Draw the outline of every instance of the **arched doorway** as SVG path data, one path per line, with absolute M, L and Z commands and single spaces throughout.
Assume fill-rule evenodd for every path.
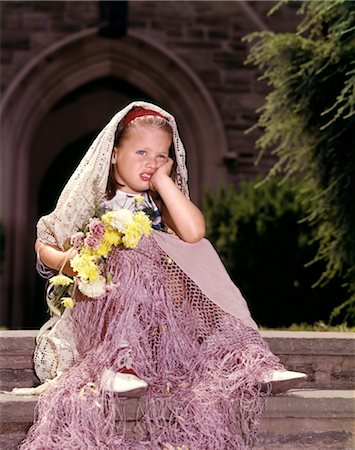
M 35 280 L 33 244 L 35 233 L 37 194 L 44 174 L 56 157 L 65 147 L 65 139 L 68 145 L 80 137 L 99 129 L 122 104 L 107 116 L 109 109 L 92 112 L 88 107 L 80 109 L 81 113 L 74 115 L 74 126 L 64 127 L 60 132 L 61 139 L 56 138 L 61 106 L 91 84 L 108 78 L 117 80 L 140 92 L 174 114 L 189 155 L 190 187 L 192 198 L 199 202 L 203 185 L 210 185 L 224 180 L 226 175 L 221 156 L 228 150 L 223 127 L 216 109 L 207 91 L 193 72 L 177 57 L 155 43 L 132 33 L 119 40 L 109 40 L 97 35 L 97 30 L 86 30 L 57 43 L 36 57 L 18 76 L 8 88 L 3 97 L 2 108 L 2 215 L 5 227 L 6 243 L 2 282 L 2 323 L 12 328 L 23 327 L 25 314 L 29 317 L 28 311 L 35 311 L 36 303 L 34 299 Z M 116 103 L 128 103 L 130 96 L 123 90 L 118 95 Z M 72 113 L 78 105 L 73 101 Z

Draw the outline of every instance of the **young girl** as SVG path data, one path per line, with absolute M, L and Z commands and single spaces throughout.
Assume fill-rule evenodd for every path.
M 42 270 L 49 268 L 74 277 L 81 287 L 73 294 L 74 306 L 61 313 L 53 303 L 53 288 L 48 289 L 50 309 L 57 314 L 40 333 L 35 355 L 35 368 L 45 387 L 38 401 L 35 422 L 20 448 L 25 449 L 244 449 L 253 443 L 260 423 L 265 397 L 262 393 L 263 382 L 271 379 L 272 372 L 283 368 L 260 336 L 243 297 L 231 281 L 214 249 L 204 237 L 205 227 L 203 215 L 189 199 L 184 149 L 173 116 L 153 104 L 134 102 L 115 115 L 98 136 L 65 187 L 53 212 L 38 221 L 36 249 Z M 100 227 L 93 217 L 98 206 L 104 212 L 120 210 L 145 213 L 150 217 L 154 230 L 135 237 L 135 246 L 126 237 L 101 259 L 100 278 L 106 280 L 104 292 L 86 291 L 79 275 L 78 251 L 83 247 L 77 243 L 88 223 L 92 239 Z M 125 432 L 125 397 L 137 394 L 141 395 L 137 415 L 136 434 Z

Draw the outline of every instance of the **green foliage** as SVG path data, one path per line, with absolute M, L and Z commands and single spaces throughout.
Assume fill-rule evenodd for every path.
M 247 300 L 253 316 L 260 325 L 271 327 L 288 326 L 295 322 L 304 322 L 312 323 L 318 320 L 327 320 L 331 311 L 339 301 L 346 299 L 345 294 L 338 281 L 334 281 L 325 288 L 312 286 L 324 269 L 324 264 L 319 262 L 307 268 L 304 267 L 316 251 L 316 244 L 309 244 L 314 238 L 309 224 L 299 221 L 305 216 L 306 206 L 297 193 L 298 189 L 295 182 L 287 181 L 280 184 L 275 178 L 255 189 L 255 182 L 245 182 L 240 185 L 239 193 L 232 187 L 221 187 L 213 196 L 209 191 L 205 195 L 203 209 L 207 225 L 207 235 L 220 255 L 232 279 L 239 287 Z
M 260 128 L 263 132 L 257 143 L 261 157 L 267 148 L 279 158 L 267 177 L 282 176 L 286 179 L 296 176 L 302 183 L 301 193 L 308 199 L 307 220 L 314 226 L 318 249 L 314 262 L 325 261 L 326 265 L 319 281 L 320 285 L 340 274 L 346 282 L 352 300 L 338 310 L 349 323 L 355 323 L 354 303 L 355 299 L 355 157 L 354 148 L 355 100 L 355 2 L 342 0 L 322 1 L 301 2 L 300 11 L 304 16 L 296 33 L 286 33 L 260 32 L 249 35 L 245 39 L 250 42 L 254 42 L 246 63 L 256 65 L 262 73 L 260 79 L 267 80 L 270 90 L 265 104 L 261 109 L 258 123 L 251 129 Z
M 303 323 L 293 324 L 288 327 L 283 327 L 277 328 L 278 330 L 289 331 L 307 331 L 328 332 L 355 332 L 355 327 L 350 327 L 345 324 L 340 324 L 335 326 L 331 326 L 327 324 L 322 321 L 319 321 L 312 324 Z M 266 330 L 268 328 L 262 327 L 260 328 Z

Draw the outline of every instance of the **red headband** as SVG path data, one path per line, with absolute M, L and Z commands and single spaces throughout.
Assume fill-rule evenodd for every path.
M 147 116 L 159 116 L 166 120 L 168 120 L 168 119 L 158 112 L 153 110 L 144 109 L 143 107 L 135 107 L 129 111 L 123 119 L 123 124 L 125 128 L 132 120 L 133 120 L 138 117 Z

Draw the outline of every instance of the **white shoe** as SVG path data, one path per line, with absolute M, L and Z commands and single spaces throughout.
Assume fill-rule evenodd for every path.
M 285 392 L 295 387 L 299 383 L 307 378 L 307 375 L 304 373 L 292 371 L 282 370 L 276 370 L 268 373 L 262 381 L 262 384 L 271 383 L 271 392 L 274 394 Z
M 118 373 L 113 371 L 109 369 L 105 369 L 103 374 L 101 383 L 103 389 L 108 391 L 112 391 L 123 397 L 139 397 L 144 393 L 148 386 L 146 382 L 135 375 L 127 373 Z
M 283 370 L 275 370 L 267 375 L 263 380 L 264 383 L 273 382 L 278 382 L 296 380 L 300 380 L 308 377 L 305 373 Z

